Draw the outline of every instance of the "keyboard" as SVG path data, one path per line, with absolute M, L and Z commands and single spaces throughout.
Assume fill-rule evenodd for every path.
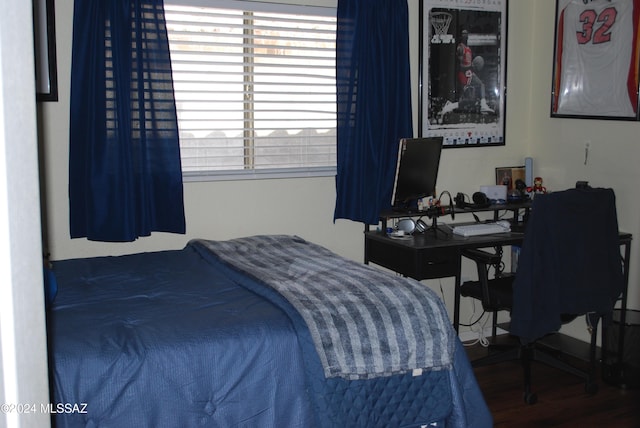
M 501 225 L 497 223 L 478 223 L 474 224 L 457 226 L 453 227 L 453 233 L 465 237 L 476 236 L 481 235 L 485 235 L 509 232 L 510 228 L 506 226 Z

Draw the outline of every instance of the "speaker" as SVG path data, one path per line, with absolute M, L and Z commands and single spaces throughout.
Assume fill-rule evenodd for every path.
M 527 157 L 526 159 L 525 157 L 525 182 L 526 186 L 530 187 L 533 186 L 533 160 L 531 157 Z
M 406 234 L 411 234 L 414 232 L 416 225 L 413 219 L 409 218 L 405 218 L 398 221 L 397 227 L 398 231 L 402 231 Z

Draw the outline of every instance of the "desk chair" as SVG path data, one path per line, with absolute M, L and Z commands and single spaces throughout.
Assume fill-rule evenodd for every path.
M 532 405 L 538 398 L 531 388 L 531 361 L 539 361 L 585 378 L 585 390 L 590 393 L 598 392 L 595 381 L 597 328 L 599 320 L 610 322 L 615 303 L 621 294 L 624 285 L 622 262 L 619 246 L 617 217 L 614 192 L 610 189 L 571 189 L 544 195 L 536 195 L 527 225 L 515 275 L 503 275 L 497 267 L 501 263 L 499 255 L 480 250 L 467 250 L 462 254 L 477 263 L 478 280 L 465 282 L 461 287 L 461 295 L 481 300 L 484 310 L 493 312 L 494 337 L 498 311 L 509 310 L 511 317 L 509 333 L 519 338 L 519 345 L 504 351 L 493 353 L 471 363 L 475 367 L 513 359 L 521 359 L 524 373 L 524 401 Z M 575 368 L 537 345 L 537 340 L 560 329 L 561 325 L 581 315 L 586 315 L 591 333 L 589 370 L 585 371 Z M 497 273 L 490 278 L 491 266 Z

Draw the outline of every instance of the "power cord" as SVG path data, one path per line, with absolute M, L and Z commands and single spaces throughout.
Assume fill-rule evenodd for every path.
M 487 313 L 484 309 L 480 315 L 477 319 L 473 320 L 473 318 L 476 312 L 476 304 L 474 300 L 471 301 L 472 307 L 472 313 L 469 318 L 470 320 L 469 324 L 459 323 L 460 326 L 470 327 L 470 332 L 477 334 L 477 338 L 470 341 L 462 342 L 465 347 L 475 346 L 473 345 L 479 344 L 484 347 L 487 347 L 491 344 L 483 332 L 490 317 L 486 317 Z
M 439 282 L 439 286 L 442 300 L 446 308 L 446 300 L 443 289 L 442 283 L 442 279 L 440 277 Z

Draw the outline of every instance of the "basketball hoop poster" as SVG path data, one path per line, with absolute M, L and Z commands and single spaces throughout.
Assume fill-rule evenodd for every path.
M 421 123 L 419 129 L 419 137 L 443 137 L 443 148 L 505 145 L 505 110 L 507 31 L 507 0 L 423 0 L 420 4 L 419 116 Z
M 638 30 L 640 15 L 640 0 L 557 0 L 554 54 L 554 65 L 551 100 L 551 117 L 606 119 L 625 120 L 638 120 L 639 116 L 638 100 L 640 44 Z

